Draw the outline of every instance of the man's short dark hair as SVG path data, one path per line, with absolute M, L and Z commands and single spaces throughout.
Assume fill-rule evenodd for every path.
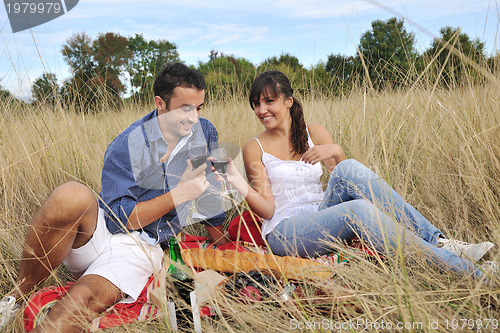
M 170 105 L 170 100 L 173 94 L 174 89 L 179 86 L 189 88 L 195 88 L 199 90 L 206 90 L 206 84 L 203 75 L 199 72 L 181 63 L 167 63 L 158 74 L 155 79 L 153 88 L 155 96 L 158 96 L 162 98 L 166 104 L 168 110 Z

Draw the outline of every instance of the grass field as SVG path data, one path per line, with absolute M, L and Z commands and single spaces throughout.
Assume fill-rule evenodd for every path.
M 449 237 L 471 242 L 488 240 L 500 245 L 500 86 L 497 81 L 480 86 L 445 90 L 416 87 L 407 91 L 373 92 L 358 88 L 339 98 L 323 98 L 302 96 L 306 121 L 320 123 L 327 127 L 335 142 L 341 145 L 349 158 L 357 159 L 378 173 L 420 212 Z M 472 280 L 440 273 L 418 260 L 410 262 L 400 257 L 381 262 L 373 262 L 356 255 L 347 266 L 339 270 L 334 280 L 324 286 L 331 296 L 314 296 L 312 292 L 300 304 L 280 306 L 271 301 L 244 305 L 221 300 L 220 305 L 225 311 L 218 320 L 203 322 L 204 332 L 288 332 L 297 327 L 309 332 L 307 324 L 324 323 L 313 327 L 315 331 L 335 331 L 335 327 L 350 320 L 373 325 L 365 331 L 391 331 L 387 325 L 401 323 L 407 326 L 403 331 L 464 331 L 482 324 L 484 330 L 488 319 L 500 320 L 500 285 L 489 289 Z M 1 266 L 0 289 L 2 296 L 12 288 L 25 233 L 31 217 L 47 195 L 58 185 L 70 180 L 82 182 L 98 193 L 104 151 L 111 140 L 131 123 L 153 109 L 153 105 L 126 104 L 122 112 L 105 111 L 90 115 L 79 114 L 59 107 L 39 106 L 18 107 L 4 103 L 0 108 L 0 259 Z M 201 115 L 212 121 L 219 131 L 221 140 L 243 144 L 263 130 L 243 96 L 232 96 L 219 100 L 208 100 Z M 112 332 L 163 332 L 168 328 L 164 321 L 154 321 L 108 330 Z M 46 283 L 53 284 L 69 278 L 64 270 L 60 270 Z M 486 260 L 500 260 L 497 246 L 487 255 Z M 331 298 L 330 306 L 318 306 L 313 300 Z M 21 321 L 17 320 L 12 332 L 21 331 Z M 364 331 L 361 326 L 347 331 Z M 489 322 L 488 331 L 492 330 L 493 322 Z

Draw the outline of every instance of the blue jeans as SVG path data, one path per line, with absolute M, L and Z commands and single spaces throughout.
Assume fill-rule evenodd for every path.
M 360 162 L 351 159 L 343 161 L 337 165 L 331 174 L 324 198 L 317 212 L 283 219 L 266 238 L 274 254 L 282 256 L 288 255 L 306 257 L 330 253 L 332 250 L 327 243 L 333 240 L 348 241 L 357 236 L 373 246 L 379 253 L 388 254 L 394 251 L 399 245 L 411 251 L 423 252 L 427 261 L 441 269 L 447 269 L 460 274 L 474 273 L 480 277 L 481 272 L 471 261 L 461 258 L 454 253 L 436 246 L 437 239 L 442 233 L 419 213 L 385 182 Z

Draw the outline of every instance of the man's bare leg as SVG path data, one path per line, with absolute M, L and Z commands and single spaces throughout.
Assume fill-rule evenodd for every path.
M 84 185 L 74 182 L 70 182 L 57 187 L 45 201 L 32 219 L 25 243 L 18 278 L 18 285 L 12 296 L 18 298 L 24 295 L 49 276 L 52 271 L 61 264 L 72 248 L 77 248 L 87 243 L 91 238 L 96 227 L 98 212 L 98 202 L 92 191 Z
M 65 296 L 58 302 L 54 306 L 43 321 L 41 326 L 35 328 L 32 332 L 36 333 L 43 332 L 49 333 L 58 332 L 70 333 L 75 332 L 82 332 L 86 330 L 90 321 L 98 314 L 102 312 L 121 299 L 122 294 L 119 289 L 106 279 L 100 276 L 91 274 L 78 279 Z

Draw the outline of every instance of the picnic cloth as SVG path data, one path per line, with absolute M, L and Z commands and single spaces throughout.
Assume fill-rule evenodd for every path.
M 231 221 L 228 227 L 230 242 L 216 247 L 205 237 L 182 234 L 180 245 L 182 249 L 214 249 L 232 252 L 249 252 L 255 254 L 272 256 L 261 236 L 261 220 L 253 213 L 246 211 Z M 165 279 L 165 268 L 162 273 L 157 276 L 151 276 L 135 303 L 118 303 L 109 308 L 92 321 L 87 332 L 92 332 L 121 325 L 150 320 L 162 315 L 153 293 L 161 288 Z M 29 332 L 40 323 L 50 310 L 66 293 L 70 289 L 74 282 L 70 281 L 64 286 L 51 286 L 34 293 L 29 299 L 23 314 L 23 321 L 25 329 Z M 305 261 L 304 268 L 310 261 L 310 266 L 321 265 L 334 269 L 343 266 L 348 260 L 347 256 L 342 252 L 316 258 L 308 259 L 293 258 Z M 216 314 L 211 307 L 202 307 L 199 312 L 203 316 L 212 316 Z M 371 251 L 361 243 L 356 244 L 361 251 Z

